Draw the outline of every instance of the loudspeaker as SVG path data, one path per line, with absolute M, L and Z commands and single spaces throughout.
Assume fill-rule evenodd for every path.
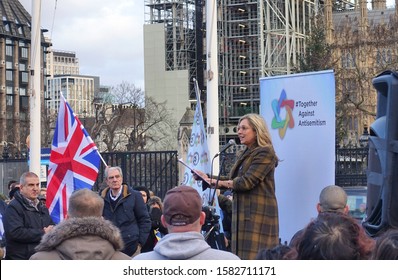
M 389 228 L 398 228 L 398 73 L 393 71 L 385 71 L 373 79 L 372 83 L 377 91 L 377 110 L 376 119 L 370 127 L 369 148 L 367 183 L 367 217 L 364 222 L 363 225 L 369 235 L 374 236 Z

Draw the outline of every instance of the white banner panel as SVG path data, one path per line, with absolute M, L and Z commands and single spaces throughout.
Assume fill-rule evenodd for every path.
M 260 79 L 260 111 L 267 123 L 271 133 L 274 146 L 280 161 L 275 173 L 275 181 L 279 210 L 280 234 L 282 242 L 289 242 L 294 233 L 305 226 L 312 218 L 317 216 L 316 205 L 319 199 L 319 194 L 322 188 L 335 183 L 335 85 L 334 74 L 332 70 L 316 72 L 270 77 Z

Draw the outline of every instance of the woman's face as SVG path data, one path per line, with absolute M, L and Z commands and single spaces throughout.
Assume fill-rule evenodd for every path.
M 243 144 L 249 147 L 256 143 L 257 139 L 256 133 L 252 128 L 250 125 L 248 120 L 246 119 L 244 119 L 239 123 L 238 128 L 238 136 L 240 140 L 241 144 Z
M 145 191 L 140 191 L 142 195 L 144 201 L 146 204 L 148 199 L 147 195 Z

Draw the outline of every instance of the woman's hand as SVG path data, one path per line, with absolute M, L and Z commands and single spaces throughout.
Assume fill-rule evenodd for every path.
M 209 178 L 206 173 L 203 172 L 199 170 L 193 170 L 193 172 L 192 173 L 195 180 L 204 180 L 208 181 L 209 179 Z

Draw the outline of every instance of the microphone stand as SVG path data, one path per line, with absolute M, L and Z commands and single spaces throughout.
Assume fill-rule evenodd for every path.
M 224 166 L 226 155 L 225 157 L 225 152 L 221 152 L 220 155 L 221 160 L 219 172 L 217 176 L 215 187 L 215 189 L 212 198 L 209 202 L 210 205 L 214 205 L 213 204 L 215 198 L 215 194 L 218 187 L 219 179 L 220 181 L 221 172 Z M 212 163 L 213 165 L 213 160 Z M 213 159 L 214 161 L 214 158 Z
M 205 235 L 205 239 L 212 248 L 220 250 L 226 250 L 225 245 L 223 240 L 223 234 L 220 235 L 220 226 L 221 220 L 219 220 L 219 216 L 217 215 L 218 218 L 214 219 L 212 218 L 210 223 L 211 227 L 206 233 Z M 225 151 L 213 157 L 211 168 L 211 173 L 213 170 L 213 163 L 215 158 L 219 155 L 220 155 L 221 159 L 220 169 L 217 178 L 213 194 L 212 193 L 212 198 L 209 197 L 209 209 L 211 213 L 211 215 L 215 215 L 215 208 L 216 209 L 213 205 L 219 181 L 221 175 L 221 171 L 223 167 L 225 160 Z M 211 177 L 212 179 L 212 173 L 211 175 L 210 179 Z M 209 188 L 212 189 L 214 188 Z

